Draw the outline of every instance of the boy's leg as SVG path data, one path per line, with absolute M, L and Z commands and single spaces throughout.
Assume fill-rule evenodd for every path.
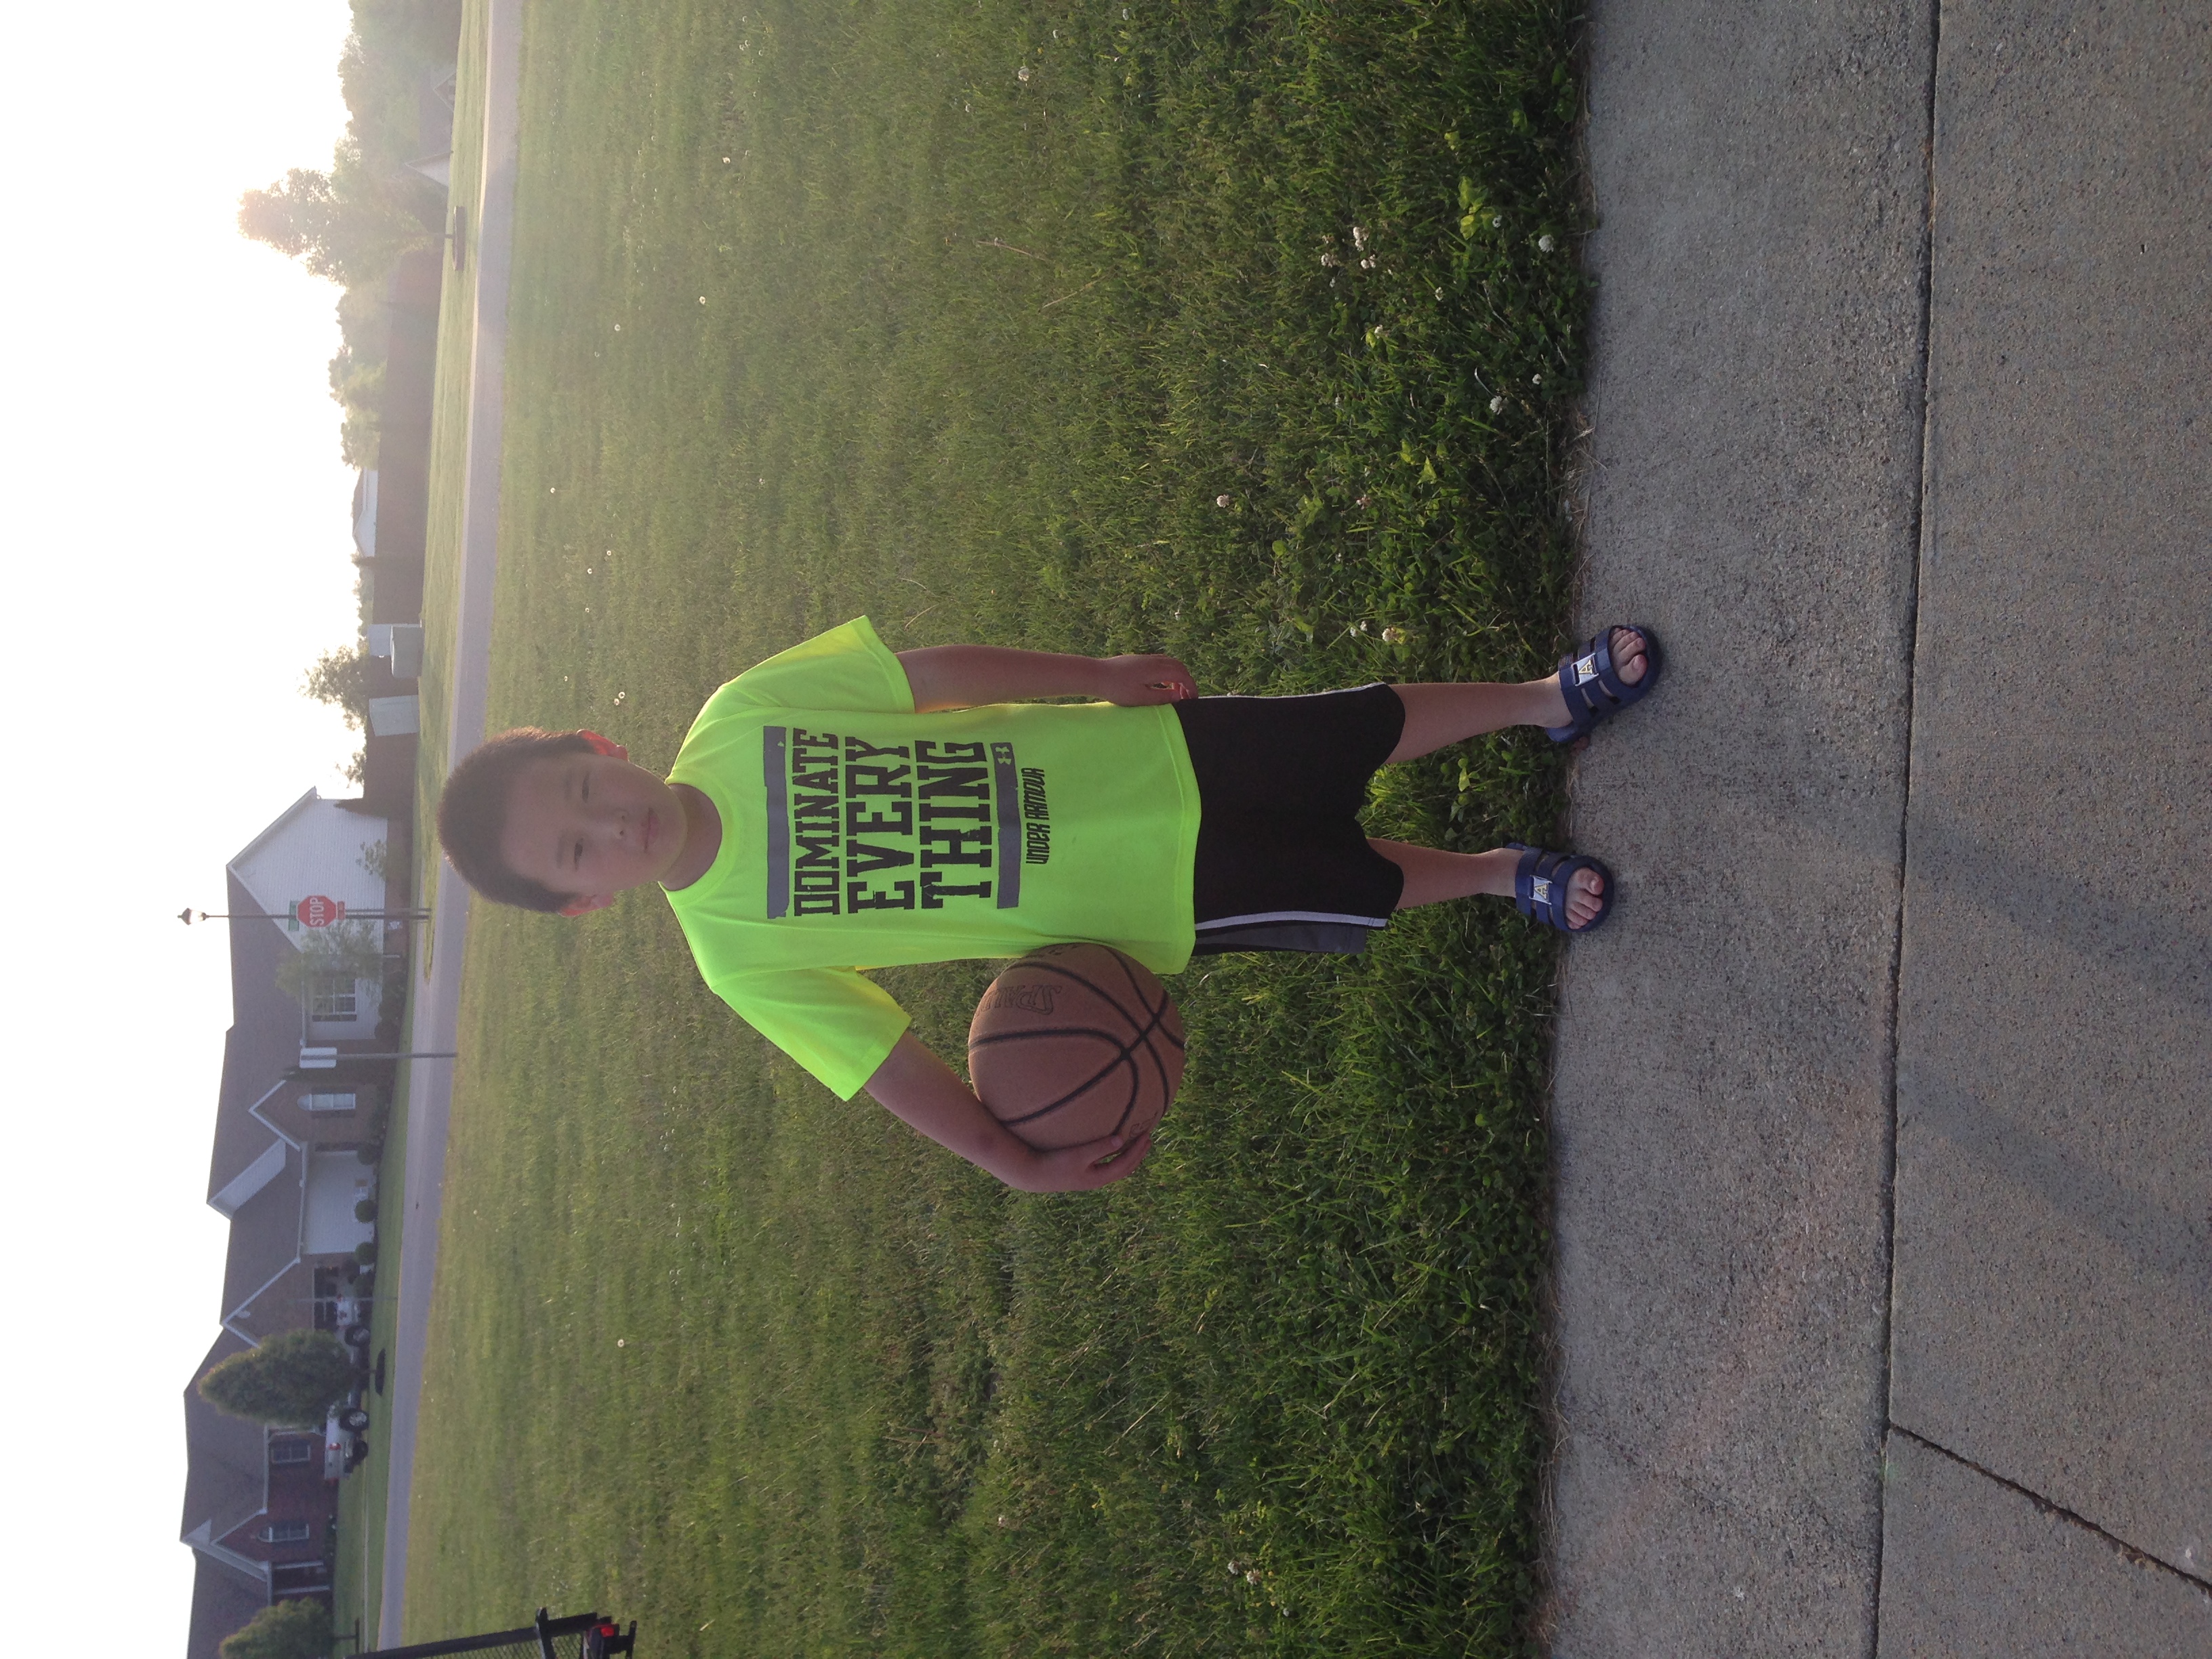
M 1371 837 L 1368 844 L 1401 869 L 1406 880 L 1396 908 L 1402 909 L 1447 900 L 1484 894 L 1513 899 L 1516 872 L 1522 854 L 1507 848 L 1469 855 Z M 1578 870 L 1570 882 L 1568 905 L 1570 921 L 1579 929 L 1598 913 L 1604 882 L 1594 870 Z
M 1517 725 L 1557 727 L 1566 724 L 1569 715 L 1555 675 L 1524 683 L 1418 684 L 1393 686 L 1405 708 L 1405 722 L 1397 744 L 1388 757 L 1392 763 L 1409 760 L 1476 735 Z M 1632 684 L 1641 680 L 1647 666 L 1642 638 L 1633 629 L 1616 628 L 1610 637 L 1622 681 Z

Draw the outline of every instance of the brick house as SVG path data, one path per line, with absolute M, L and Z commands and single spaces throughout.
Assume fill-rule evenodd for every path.
M 331 1575 L 325 1552 L 335 1509 L 335 1491 L 323 1479 L 322 1437 L 319 1432 L 268 1429 L 226 1416 L 198 1398 L 196 1382 L 208 1369 L 249 1346 L 232 1332 L 224 1331 L 197 1368 L 184 1399 L 189 1467 L 183 1513 L 183 1539 L 195 1552 L 197 1567 L 188 1659 L 213 1659 L 220 1643 L 273 1601 L 329 1594 Z

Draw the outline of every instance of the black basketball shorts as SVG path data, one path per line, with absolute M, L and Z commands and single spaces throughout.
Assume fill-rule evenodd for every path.
M 1207 696 L 1176 704 L 1200 798 L 1201 818 L 1194 860 L 1195 955 L 1263 950 L 1360 953 L 1375 931 L 1387 925 L 1403 889 L 1403 872 L 1370 847 L 1358 819 L 1372 772 L 1386 762 L 1403 732 L 1404 705 L 1390 686 L 1376 684 L 1352 690 L 1289 697 Z

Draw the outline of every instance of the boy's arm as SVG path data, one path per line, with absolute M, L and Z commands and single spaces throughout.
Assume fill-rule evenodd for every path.
M 1018 1189 L 1039 1192 L 1085 1190 L 1119 1180 L 1142 1162 L 1151 1148 L 1149 1133 L 1139 1137 L 1110 1164 L 1101 1168 L 1097 1161 L 1122 1149 L 1120 1136 L 1053 1152 L 1037 1152 L 1011 1134 L 945 1063 L 908 1030 L 864 1087 L 881 1105 L 916 1130 Z
M 914 649 L 897 654 L 907 673 L 918 713 L 1064 695 L 1086 696 L 1124 706 L 1145 706 L 1182 700 L 1197 695 L 1190 673 L 1175 657 L 1161 654 L 1127 655 L 1103 659 L 975 645 L 958 645 Z

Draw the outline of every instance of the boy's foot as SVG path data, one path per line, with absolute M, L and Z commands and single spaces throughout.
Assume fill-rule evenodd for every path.
M 1480 856 L 1507 879 L 1492 890 L 1511 896 L 1522 915 L 1571 935 L 1591 931 L 1604 921 L 1611 907 L 1610 873 L 1599 860 L 1586 854 L 1571 854 L 1510 842 L 1503 848 Z
M 1617 625 L 1609 631 L 1608 641 L 1619 679 L 1628 685 L 1640 684 L 1648 670 L 1647 642 L 1643 634 L 1632 626 Z M 1557 673 L 1540 681 L 1529 683 L 1532 689 L 1540 687 L 1541 717 L 1531 722 L 1555 730 L 1571 724 L 1571 718 Z

